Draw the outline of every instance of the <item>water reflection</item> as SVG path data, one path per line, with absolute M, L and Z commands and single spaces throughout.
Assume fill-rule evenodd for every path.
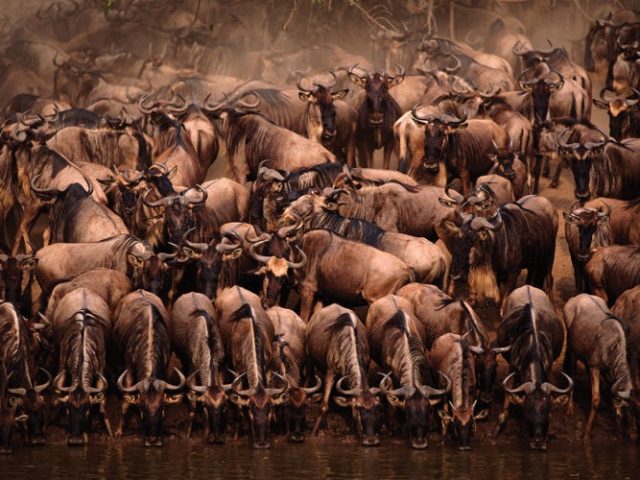
M 609 478 L 613 479 L 638 478 L 639 466 L 637 448 L 634 444 L 611 443 L 588 446 L 567 446 L 555 444 L 545 453 L 530 451 L 514 445 L 478 446 L 470 452 L 463 452 L 447 447 L 432 445 L 425 451 L 415 451 L 407 448 L 405 443 L 388 441 L 382 448 L 364 449 L 354 442 L 338 439 L 326 439 L 319 442 L 296 445 L 281 443 L 267 451 L 257 451 L 244 444 L 213 447 L 197 441 L 169 441 L 163 449 L 145 449 L 137 444 L 94 445 L 78 449 L 71 449 L 64 446 L 49 446 L 42 449 L 18 448 L 13 455 L 3 457 L 0 461 L 0 478 L 26 478 L 30 480 L 60 478 L 121 478 L 142 479 L 151 478 L 212 479 L 281 478 L 332 478 L 339 479 L 382 478 L 415 479 L 417 475 L 438 478 L 501 478 L 508 479 L 537 478 Z

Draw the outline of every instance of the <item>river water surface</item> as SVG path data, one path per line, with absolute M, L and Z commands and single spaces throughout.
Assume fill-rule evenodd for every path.
M 640 479 L 639 459 L 636 445 L 619 442 L 602 445 L 565 447 L 551 444 L 548 453 L 535 452 L 512 445 L 507 448 L 479 444 L 471 452 L 461 452 L 449 446 L 431 446 L 423 451 L 414 451 L 401 444 L 386 444 L 379 448 L 368 449 L 351 442 L 323 440 L 299 445 L 279 444 L 268 450 L 253 450 L 247 445 L 227 445 L 223 447 L 212 447 L 199 442 L 171 441 L 160 449 L 146 449 L 136 444 L 94 445 L 78 449 L 67 448 L 63 445 L 51 445 L 42 449 L 18 448 L 13 455 L 0 457 L 0 477 L 29 480 L 67 478 L 71 479 L 118 478 L 122 479 L 173 478 L 201 480 L 213 478 L 235 479 L 342 478 L 347 479 L 370 478 L 431 478 L 510 479 L 533 478 L 573 478 Z

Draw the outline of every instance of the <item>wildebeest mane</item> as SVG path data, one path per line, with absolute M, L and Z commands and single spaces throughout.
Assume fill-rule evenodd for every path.
M 358 365 L 347 365 L 347 368 L 357 368 L 359 375 L 358 381 L 360 382 L 360 387 L 365 387 L 367 383 L 366 373 L 366 367 L 363 362 L 363 358 L 362 351 L 365 340 L 359 336 L 356 322 L 352 320 L 352 313 L 345 312 L 341 314 L 326 327 L 325 331 L 330 334 L 331 341 L 336 343 L 333 347 L 340 353 L 348 352 L 351 347 L 348 343 L 350 337 L 340 334 L 347 328 L 353 329 L 355 340 L 355 345 Z M 349 382 L 352 381 L 351 375 L 349 375 Z M 350 385 L 353 389 L 354 386 L 351 382 Z
M 407 340 L 409 346 L 410 364 L 413 372 L 408 372 L 411 378 L 422 380 L 422 371 L 427 367 L 427 363 L 422 342 L 417 336 L 412 335 L 408 327 L 406 315 L 404 311 L 398 309 L 388 321 L 384 325 L 383 335 L 387 330 L 396 329 L 400 330 Z M 403 364 L 399 373 L 400 378 L 404 378 L 406 365 Z
M 353 218 L 343 217 L 335 212 L 325 212 L 325 213 L 312 215 L 311 222 L 311 228 L 316 229 L 324 229 L 332 232 L 346 239 L 361 242 L 371 246 L 377 247 L 379 246 L 383 236 L 386 232 L 378 226 L 370 222 Z
M 163 380 L 166 374 L 165 368 L 168 363 L 168 346 L 163 343 L 167 339 L 165 319 L 163 315 L 155 304 L 145 297 L 141 296 L 142 302 L 136 302 L 129 312 L 132 318 L 125 333 L 127 340 L 127 353 L 137 374 L 136 382 L 145 378 L 147 361 L 151 362 L 151 377 Z M 149 345 L 148 327 L 153 329 L 151 341 L 153 345 Z M 151 352 L 151 358 L 147 358 L 147 352 Z M 151 323 L 146 317 L 151 314 Z
M 22 387 L 31 387 L 31 382 L 28 369 L 28 362 L 27 339 L 28 334 L 25 323 L 23 319 L 13 304 L 6 302 L 0 303 L 0 313 L 6 310 L 10 318 L 3 314 L 0 320 L 0 362 L 4 364 L 8 374 L 12 374 L 9 380 L 9 386 Z M 15 326 L 17 322 L 18 327 L 17 332 Z
M 264 362 L 265 356 L 262 329 L 255 317 L 252 307 L 248 303 L 244 303 L 230 315 L 230 320 L 236 322 L 245 319 L 251 319 L 254 337 L 255 353 L 258 370 L 260 377 L 258 380 L 261 385 L 265 380 Z

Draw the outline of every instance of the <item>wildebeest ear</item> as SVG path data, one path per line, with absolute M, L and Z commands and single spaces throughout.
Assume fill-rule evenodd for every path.
M 567 212 L 563 212 L 563 216 L 566 222 L 569 223 L 575 224 L 578 223 L 578 219 L 572 214 Z
M 606 102 L 596 98 L 595 98 L 592 100 L 594 105 L 599 108 L 604 110 L 608 110 L 609 108 L 609 104 Z
M 448 423 L 452 421 L 453 419 L 453 417 L 443 410 L 438 410 L 438 415 L 440 419 L 444 422 Z
M 31 257 L 21 262 L 20 267 L 24 270 L 30 270 L 36 267 L 39 259 L 34 257 Z
M 127 255 L 127 260 L 130 265 L 134 267 L 140 267 L 143 265 L 143 261 L 134 255 L 130 253 L 128 254 Z
M 555 396 L 552 400 L 553 405 L 562 405 L 566 404 L 569 399 L 569 395 L 568 394 L 564 394 L 564 395 Z
M 392 88 L 398 85 L 404 81 L 405 76 L 403 73 L 402 75 L 398 75 L 393 78 L 388 84 L 388 88 Z
M 339 90 L 331 93 L 333 99 L 335 100 L 342 99 L 349 93 L 349 89 L 342 89 L 344 90 Z
M 182 401 L 183 399 L 183 394 L 176 394 L 174 395 L 164 394 L 164 400 L 165 404 L 169 404 L 178 403 Z
M 320 402 L 322 400 L 323 394 L 322 392 L 317 392 L 307 397 L 306 402 L 307 404 L 311 404 Z
M 313 102 L 315 98 L 311 92 L 305 92 L 299 91 L 298 94 L 299 99 L 302 101 L 309 102 Z
M 352 406 L 352 399 L 337 395 L 335 397 L 334 395 L 334 400 L 337 405 L 343 407 L 348 407 Z

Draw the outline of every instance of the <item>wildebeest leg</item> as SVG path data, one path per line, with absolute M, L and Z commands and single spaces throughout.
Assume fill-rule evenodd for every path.
M 550 178 L 551 155 L 544 155 L 543 157 L 544 159 L 542 172 L 542 176 L 545 178 Z
M 130 404 L 128 401 L 124 401 L 121 408 L 121 414 L 118 425 L 115 432 L 115 437 L 118 438 L 122 436 L 124 426 L 127 413 L 130 406 Z
M 33 253 L 30 245 L 29 234 L 36 220 L 39 213 L 39 209 L 27 208 L 24 213 L 18 229 L 13 247 L 12 254 L 15 257 L 18 253 L 20 246 L 20 239 L 24 240 L 25 247 L 25 251 L 28 255 Z
M 535 155 L 533 175 L 534 179 L 533 194 L 539 194 L 539 182 L 542 166 L 543 159 L 541 154 L 536 153 Z
M 352 168 L 356 166 L 355 161 L 356 163 L 356 145 L 354 140 L 350 139 L 346 147 L 346 161 L 348 166 Z
M 369 168 L 373 162 L 373 149 L 369 146 L 367 142 L 359 142 L 357 150 L 358 152 L 358 166 L 362 168 Z
M 324 384 L 324 389 L 322 401 L 321 411 L 316 422 L 312 431 L 312 435 L 316 435 L 323 419 L 325 417 L 329 407 L 329 401 L 334 379 L 334 373 L 332 370 L 328 369 L 325 375 Z
M 301 285 L 299 291 L 301 305 L 300 310 L 300 315 L 302 319 L 307 324 L 309 320 L 312 312 L 313 302 L 317 289 L 311 288 Z
M 42 234 L 43 242 L 43 246 L 47 246 L 50 244 L 52 232 L 50 226 L 49 226 L 47 227 L 46 227 Z
M 392 150 L 393 150 L 391 145 L 385 145 L 383 152 L 383 168 L 384 170 L 388 170 L 390 166 L 390 162 Z
M 589 368 L 590 374 L 592 398 L 591 399 L 591 408 L 590 412 L 584 431 L 583 438 L 588 439 L 590 436 L 593 425 L 595 418 L 600 402 L 600 372 L 598 368 Z
M 499 416 L 498 423 L 495 432 L 494 436 L 496 437 L 503 431 L 508 419 L 509 413 L 509 409 L 510 403 L 509 394 L 505 392 L 502 411 Z
M 110 422 L 107 416 L 106 407 L 106 402 L 103 400 L 100 404 L 100 406 L 99 413 L 104 427 L 109 437 L 113 437 L 113 433 Z
M 550 185 L 552 189 L 553 188 L 557 188 L 559 184 L 560 175 L 561 173 L 564 161 L 562 158 L 560 158 L 552 181 Z
M 574 354 L 571 349 L 567 348 L 564 361 L 563 370 L 568 376 L 573 377 L 576 370 L 576 358 Z M 569 395 L 569 399 L 567 403 L 567 414 L 572 416 L 574 412 L 574 405 L 573 398 L 574 390 L 572 389 Z

